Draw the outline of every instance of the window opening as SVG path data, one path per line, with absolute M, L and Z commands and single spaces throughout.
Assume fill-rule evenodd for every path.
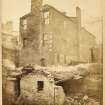
M 44 14 L 45 24 L 49 24 L 49 12 L 45 12 Z
M 38 91 L 42 91 L 44 87 L 44 82 L 42 81 L 37 81 L 37 89 Z

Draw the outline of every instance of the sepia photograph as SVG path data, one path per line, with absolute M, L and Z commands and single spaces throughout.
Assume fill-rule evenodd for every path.
M 102 0 L 2 0 L 2 22 L 1 26 L 2 42 L 2 105 L 103 105 L 103 25 L 102 4 Z

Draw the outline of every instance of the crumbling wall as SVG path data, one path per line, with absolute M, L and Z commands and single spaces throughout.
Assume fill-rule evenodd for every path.
M 23 46 L 20 52 L 19 57 L 19 65 L 22 66 L 26 65 L 27 64 L 39 64 L 39 62 L 40 56 L 39 58 L 40 50 L 39 52 L 40 46 L 40 32 L 41 28 L 40 30 L 41 26 L 40 27 L 41 23 L 41 9 L 42 1 L 40 0 L 31 0 L 31 12 L 28 14 L 20 18 L 20 34 Z M 24 22 L 24 21 L 26 21 L 25 25 Z M 26 27 L 25 29 L 23 28 Z
M 83 80 L 79 79 L 81 80 L 70 80 L 64 81 L 60 83 L 56 84 L 62 86 L 64 90 L 66 96 L 71 96 L 73 94 L 79 93 L 83 93 L 84 91 L 82 88 Z
M 88 70 L 89 72 L 84 75 L 83 75 L 81 79 L 73 79 L 62 81 L 63 82 L 56 84 L 62 86 L 66 95 L 67 96 L 71 96 L 72 94 L 83 93 L 81 94 L 86 94 L 90 97 L 98 101 L 98 102 L 102 101 L 102 64 L 99 64 L 95 63 L 93 64 L 89 64 L 87 68 L 88 69 L 85 69 L 82 70 L 82 68 L 81 69 L 82 71 L 84 71 Z M 82 73 L 79 74 L 82 75 Z
M 57 105 L 62 105 L 64 101 L 65 97 L 62 87 L 59 87 L 61 86 L 55 88 L 55 86 L 53 81 L 49 81 L 49 79 L 42 75 L 38 74 L 34 75 L 36 74 L 30 74 L 28 75 L 23 78 L 22 78 L 20 86 L 21 86 L 21 98 L 26 101 L 23 102 L 31 103 L 39 105 L 50 105 L 48 104 L 53 105 L 55 102 L 56 104 Z M 44 83 L 44 85 L 43 90 L 39 91 L 38 92 L 37 81 L 43 81 Z

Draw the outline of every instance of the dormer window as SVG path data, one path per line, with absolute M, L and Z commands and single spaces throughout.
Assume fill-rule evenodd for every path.
M 45 24 L 49 24 L 49 12 L 45 12 L 44 15 Z

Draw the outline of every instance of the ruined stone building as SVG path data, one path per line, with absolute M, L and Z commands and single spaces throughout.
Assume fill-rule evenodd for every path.
M 16 53 L 18 49 L 18 45 L 20 48 L 19 43 L 19 32 L 18 31 L 14 31 L 13 28 L 13 23 L 10 21 L 9 21 L 4 24 L 2 24 L 2 55 L 3 61 L 6 60 L 10 61 L 10 63 L 11 61 L 13 65 L 10 64 L 11 66 L 15 65 L 16 61 Z M 9 64 L 5 65 L 3 62 L 3 65 L 8 66 Z
M 30 104 L 34 105 L 63 105 L 67 98 L 68 97 L 82 93 L 82 94 L 87 93 L 88 96 L 90 97 L 94 97 L 94 99 L 99 101 L 100 100 L 102 99 L 101 95 L 102 91 L 101 87 L 102 87 L 101 81 L 102 75 L 101 77 L 102 67 L 100 71 L 99 72 L 99 68 L 103 66 L 97 63 L 91 63 L 89 64 L 82 64 L 74 66 L 68 66 L 54 67 L 56 66 L 50 67 L 45 67 L 33 65 L 34 66 L 27 66 L 19 68 L 15 71 L 11 72 L 12 73 L 8 76 L 7 81 L 6 87 L 7 99 L 8 100 L 11 102 L 16 103 L 16 105 Z
M 21 66 L 22 65 L 31 63 L 34 64 L 39 64 L 41 59 L 45 59 L 46 64 L 52 65 L 57 64 L 62 64 L 62 65 L 66 64 L 70 64 L 70 63 L 75 61 L 78 62 L 91 62 L 92 60 L 92 56 L 93 54 L 92 49 L 95 45 L 96 44 L 95 40 L 95 36 L 93 35 L 84 28 L 81 25 L 81 10 L 78 6 L 76 9 L 76 17 L 70 17 L 68 16 L 63 12 L 58 11 L 57 9 L 49 5 L 42 5 L 42 0 L 31 0 L 31 12 L 25 15 L 20 18 L 20 34 L 22 42 L 23 47 L 20 53 L 19 61 Z
M 63 105 L 63 104 L 65 100 L 65 94 L 62 87 L 60 86 L 55 85 L 54 78 L 51 74 L 50 72 L 47 72 L 43 70 L 38 69 L 31 72 L 32 73 L 24 74 L 20 74 L 17 72 L 18 73 L 13 72 L 7 79 L 8 81 L 6 89 L 7 95 L 8 93 L 8 98 L 11 102 L 15 102 L 16 100 L 17 105 L 23 105 L 23 103 L 25 104 L 46 105 Z M 23 69 L 25 69 L 24 67 Z
M 7 22 L 6 24 L 2 24 L 2 28 L 1 26 L 2 30 L 2 33 L 1 31 L 2 37 L 2 68 L 3 82 L 3 88 L 4 88 L 6 81 L 6 79 L 8 75 L 9 71 L 14 70 L 15 70 L 15 68 L 18 62 L 17 63 L 18 59 L 17 61 L 18 55 L 18 45 L 19 43 L 18 44 L 19 40 L 18 36 L 19 38 L 19 33 L 17 31 L 13 31 L 13 26 L 12 28 L 13 24 L 11 21 Z

